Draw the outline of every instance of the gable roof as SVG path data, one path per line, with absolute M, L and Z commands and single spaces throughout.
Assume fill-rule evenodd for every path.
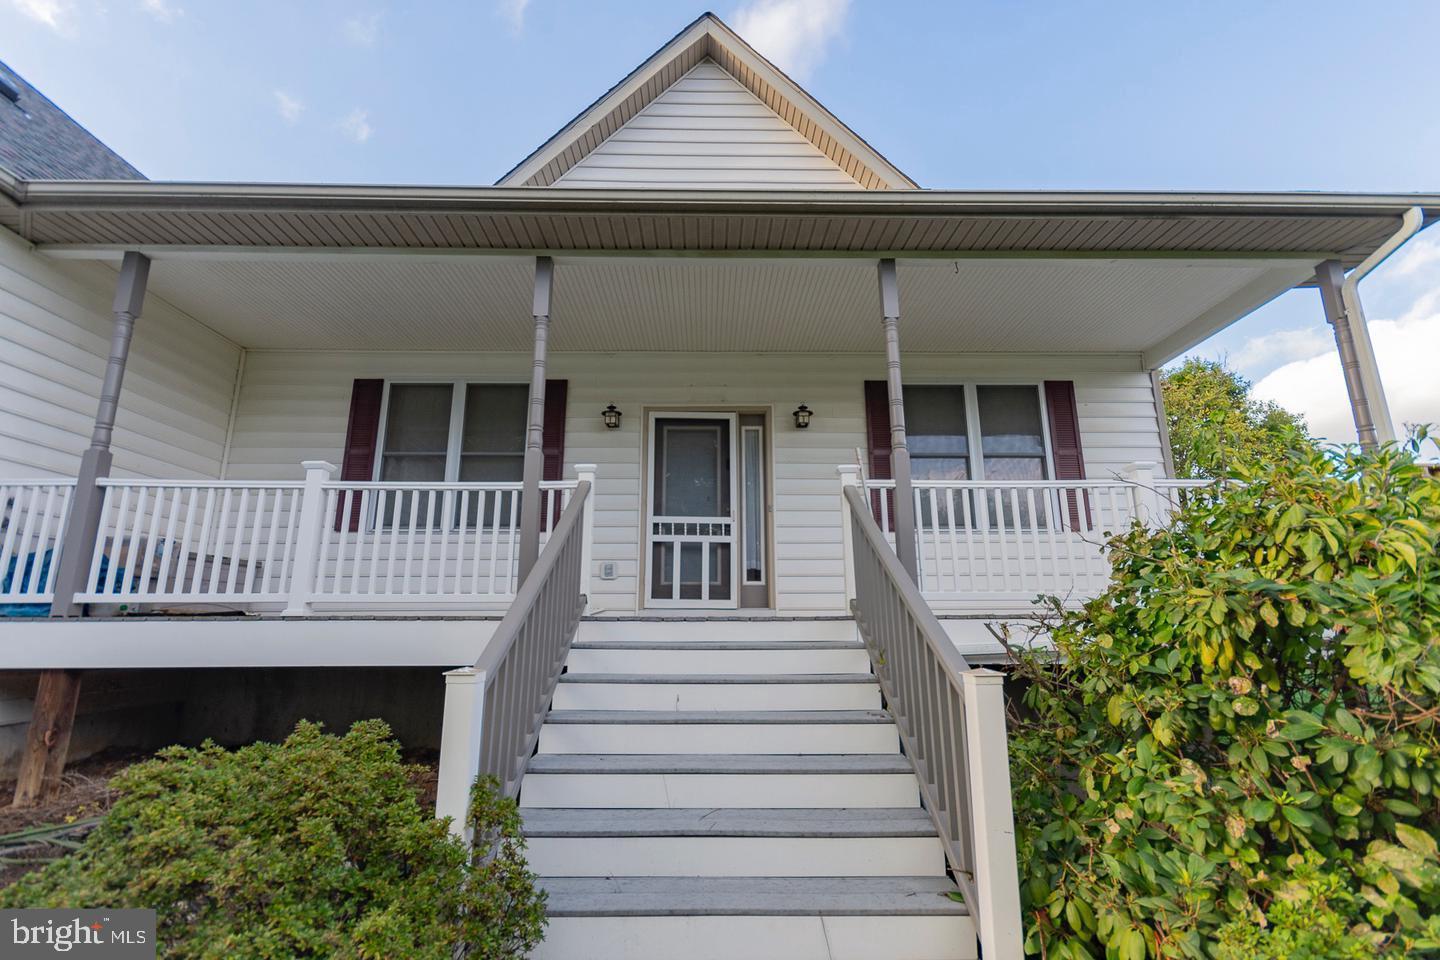
M 145 180 L 141 173 L 57 106 L 6 64 L 0 61 L 0 79 L 19 95 L 13 102 L 8 95 L 0 98 L 0 166 L 24 180 Z
M 612 136 L 708 58 L 863 189 L 915 188 L 916 184 L 790 78 L 754 50 L 715 15 L 707 11 L 496 182 L 500 186 L 549 186 L 557 183 Z

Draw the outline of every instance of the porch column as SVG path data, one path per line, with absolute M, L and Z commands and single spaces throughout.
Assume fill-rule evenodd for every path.
M 82 455 L 76 486 L 61 540 L 61 549 L 53 581 L 54 593 L 51 616 L 72 616 L 80 612 L 72 597 L 83 589 L 100 523 L 103 491 L 96 482 L 109 476 L 113 457 L 110 449 L 120 393 L 136 320 L 140 316 L 146 289 L 150 260 L 134 251 L 125 253 L 119 274 L 113 306 L 112 341 L 90 445 Z
M 1363 449 L 1374 450 L 1381 442 L 1395 439 L 1377 365 L 1370 349 L 1368 330 L 1356 296 L 1351 309 L 1344 294 L 1344 270 L 1340 261 L 1328 260 L 1316 266 L 1316 277 L 1327 320 L 1332 327 L 1359 442 Z
M 897 556 L 910 577 L 918 582 L 916 553 L 914 504 L 905 423 L 898 326 L 900 313 L 896 261 L 888 258 L 879 261 L 878 272 L 887 364 L 887 388 L 890 411 L 891 449 L 891 470 L 895 486 L 893 523 Z
M 81 459 L 74 492 L 62 534 L 53 582 L 52 616 L 74 616 L 80 612 L 73 595 L 83 591 L 101 519 L 103 492 L 97 481 L 109 476 L 113 457 L 110 449 L 120 393 L 136 320 L 142 312 L 150 260 L 134 251 L 124 254 L 113 303 L 112 340 L 90 444 Z M 40 675 L 13 799 L 15 807 L 26 807 L 57 793 L 65 764 L 79 698 L 81 673 L 74 670 L 43 670 Z
M 529 416 L 523 468 L 523 486 L 521 498 L 520 547 L 517 587 L 525 581 L 538 558 L 542 507 L 540 484 L 543 473 L 543 439 L 547 349 L 553 279 L 553 260 L 549 257 L 536 257 L 535 264 L 532 313 L 534 328 L 534 341 L 532 371 L 529 400 Z

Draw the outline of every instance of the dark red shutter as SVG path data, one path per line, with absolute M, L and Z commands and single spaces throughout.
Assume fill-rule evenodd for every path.
M 869 460 L 869 475 L 871 479 L 892 479 L 892 453 L 888 387 L 886 381 L 864 381 L 865 418 Z M 877 490 L 871 494 L 872 506 L 877 523 L 882 523 L 880 495 Z M 892 509 L 891 515 L 893 518 L 893 495 L 887 494 L 887 500 Z
M 568 380 L 546 380 L 542 444 L 543 458 L 543 480 L 556 481 L 564 479 L 564 449 L 568 388 Z M 547 531 L 558 520 L 560 513 L 560 499 L 556 497 L 546 525 Z
M 1085 480 L 1084 462 L 1073 381 L 1045 381 L 1043 385 L 1048 416 L 1053 461 L 1057 480 Z M 1071 529 L 1080 529 L 1079 500 L 1073 491 L 1068 494 Z M 1089 526 L 1089 500 L 1085 497 L 1086 527 Z
M 374 478 L 384 381 L 380 379 L 355 379 L 353 385 L 340 479 L 344 481 L 369 482 Z M 359 525 L 361 498 L 356 496 L 353 500 L 349 526 L 349 531 L 356 531 Z M 342 492 L 337 508 L 336 529 L 340 530 L 344 508 Z

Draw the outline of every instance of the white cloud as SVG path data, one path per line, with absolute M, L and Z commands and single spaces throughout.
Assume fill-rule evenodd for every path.
M 24 16 L 62 32 L 68 27 L 70 15 L 73 11 L 73 4 L 68 0 L 11 0 L 13 6 Z
M 797 79 L 807 76 L 825 57 L 829 44 L 841 34 L 849 9 L 849 0 L 750 0 L 734 17 L 736 32 L 760 53 Z
M 1245 372 L 1252 377 L 1260 377 L 1287 363 L 1315 356 L 1334 344 L 1328 333 L 1328 327 L 1311 327 L 1307 328 L 1279 330 L 1253 337 L 1243 343 L 1237 351 L 1225 358 L 1228 366 Z
M 1369 328 L 1397 435 L 1404 437 L 1406 424 L 1440 423 L 1440 378 L 1436 372 L 1436 357 L 1440 355 L 1440 289 L 1418 300 L 1416 307 L 1399 320 L 1370 321 Z M 1332 345 L 1328 351 L 1283 365 L 1259 381 L 1253 390 L 1256 396 L 1303 414 L 1313 434 L 1336 442 L 1356 440 L 1354 426 L 1337 352 Z
M 1440 234 L 1436 234 L 1432 231 L 1419 236 L 1407 244 L 1385 267 L 1387 274 L 1399 277 L 1409 277 L 1428 269 L 1440 268 Z
M 347 41 L 358 46 L 373 47 L 378 40 L 381 14 L 378 12 L 349 17 L 342 24 L 342 34 Z
M 515 32 L 519 32 L 524 28 L 525 15 L 531 0 L 498 0 L 497 9 L 501 17 L 507 21 Z
M 183 9 L 174 5 L 167 0 L 141 0 L 141 9 L 159 21 L 167 23 L 175 20 L 184 13 Z
M 276 89 L 274 93 L 277 111 L 282 119 L 288 124 L 293 125 L 298 122 L 305 108 L 304 104 L 301 100 L 282 90 Z
M 373 128 L 369 121 L 368 111 L 357 107 L 352 110 L 339 124 L 341 131 L 352 140 L 357 143 L 364 143 L 370 139 L 373 133 Z

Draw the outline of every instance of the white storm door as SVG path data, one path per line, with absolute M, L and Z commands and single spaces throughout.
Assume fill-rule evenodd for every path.
M 646 542 L 647 560 L 646 605 L 653 607 L 694 607 L 731 608 L 738 607 L 736 525 L 737 416 L 724 413 L 652 413 L 649 418 L 650 452 Z

